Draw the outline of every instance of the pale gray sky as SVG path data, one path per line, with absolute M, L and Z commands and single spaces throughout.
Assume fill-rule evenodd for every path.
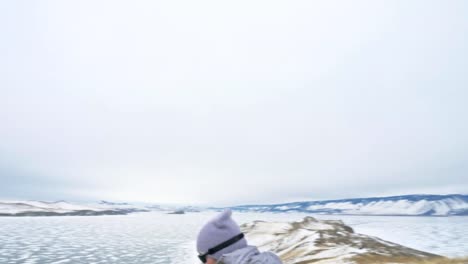
M 221 205 L 226 204 L 283 202 L 308 199 L 322 199 L 415 193 L 466 193 L 468 183 L 468 1 L 458 1 L 219 1 L 1 1 L 0 9 L 0 198 L 35 199 L 100 199 Z

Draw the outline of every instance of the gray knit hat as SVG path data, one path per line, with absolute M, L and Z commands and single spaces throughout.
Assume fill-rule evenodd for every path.
M 228 240 L 237 235 L 241 233 L 240 229 L 237 223 L 231 218 L 232 212 L 230 209 L 227 209 L 221 213 L 217 215 L 205 224 L 200 231 L 197 238 L 197 249 L 199 253 L 204 253 L 223 242 Z M 231 245 L 209 256 L 213 258 L 218 260 L 223 254 L 230 253 L 238 249 L 243 248 L 247 246 L 247 242 L 244 237 L 242 239 Z

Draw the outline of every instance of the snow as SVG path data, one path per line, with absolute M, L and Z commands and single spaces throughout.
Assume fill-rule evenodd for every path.
M 278 206 L 274 208 L 280 210 L 285 210 L 292 209 L 292 207 L 290 206 Z
M 27 202 L 22 202 L 36 207 L 45 209 L 50 210 L 61 210 L 66 211 L 85 210 L 104 210 L 101 208 L 93 207 L 74 204 L 68 203 L 63 201 L 53 202 L 30 201 L 29 201 L 25 201 Z
M 347 246 L 340 246 L 335 248 L 327 250 L 322 251 L 317 253 L 312 256 L 306 256 L 296 259 L 297 263 L 298 262 L 309 260 L 325 259 L 316 263 L 326 264 L 343 263 L 351 263 L 345 259 L 350 257 L 350 256 L 359 254 L 366 253 L 366 249 L 359 249 Z

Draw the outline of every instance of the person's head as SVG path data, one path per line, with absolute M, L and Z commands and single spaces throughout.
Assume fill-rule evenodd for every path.
M 238 225 L 231 217 L 232 213 L 230 209 L 228 209 L 217 215 L 203 226 L 200 231 L 197 238 L 197 250 L 201 258 L 202 262 L 209 264 L 215 264 L 223 254 L 229 253 L 247 246 L 247 242 L 243 236 Z

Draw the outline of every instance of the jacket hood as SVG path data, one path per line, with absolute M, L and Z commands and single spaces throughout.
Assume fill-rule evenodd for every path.
M 271 252 L 262 252 L 261 254 L 255 246 L 247 246 L 237 250 L 230 253 L 223 254 L 216 264 L 282 264 L 282 263 L 278 256 L 277 256 Z

